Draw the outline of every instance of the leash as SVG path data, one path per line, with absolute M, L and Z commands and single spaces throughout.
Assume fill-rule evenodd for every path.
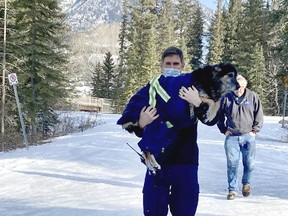
M 141 154 L 134 148 L 128 143 L 126 143 L 133 151 L 137 153 L 137 155 L 139 155 L 141 159 L 141 161 L 144 160 L 145 160 L 145 159 L 142 154 Z

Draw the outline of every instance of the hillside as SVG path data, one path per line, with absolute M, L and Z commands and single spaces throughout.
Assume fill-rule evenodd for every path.
M 106 23 L 121 22 L 122 6 L 122 1 L 116 0 L 61 0 L 61 6 L 63 10 L 67 15 L 67 21 L 72 27 L 73 31 L 82 31 L 86 29 L 94 26 L 100 23 Z M 205 29 L 210 25 L 213 14 L 212 10 L 202 5 L 202 10 L 204 15 Z M 137 0 L 129 0 L 130 4 Z
M 75 82 L 77 87 L 88 89 L 84 94 L 89 93 L 91 78 L 96 63 L 104 61 L 103 60 L 105 53 L 110 52 L 112 53 L 114 61 L 117 61 L 119 40 L 118 36 L 120 27 L 122 10 L 122 1 L 116 0 L 62 0 L 60 6 L 67 15 L 66 21 L 70 25 L 72 30 L 68 37 L 72 53 L 71 62 L 69 70 L 69 75 L 70 80 Z M 204 26 L 205 31 L 208 31 L 213 14 L 212 10 L 203 6 Z M 207 45 L 207 40 L 204 39 L 204 45 Z M 131 4 L 137 0 L 130 0 Z

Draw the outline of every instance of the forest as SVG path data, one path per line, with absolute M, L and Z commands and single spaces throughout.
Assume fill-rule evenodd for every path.
M 177 46 L 183 50 L 186 61 L 185 72 L 189 72 L 204 65 L 225 62 L 233 63 L 241 74 L 248 80 L 248 88 L 258 93 L 262 103 L 265 114 L 271 116 L 282 115 L 287 107 L 284 104 L 288 86 L 288 70 L 286 62 L 288 58 L 288 2 L 284 0 L 231 0 L 226 5 L 222 0 L 217 0 L 218 5 L 211 22 L 210 26 L 206 28 L 202 10 L 197 1 L 183 0 L 176 1 L 170 0 L 138 0 L 133 3 L 124 0 L 122 6 L 123 13 L 121 23 L 109 25 L 114 33 L 101 33 L 105 26 L 95 28 L 102 37 L 108 39 L 112 34 L 117 44 L 110 49 L 96 49 L 89 54 L 90 58 L 78 58 L 88 51 L 83 49 L 84 45 L 75 41 L 86 41 L 84 35 L 79 34 L 75 37 L 71 37 L 71 27 L 65 20 L 66 15 L 61 9 L 57 0 L 6 0 L 0 2 L 0 63 L 1 73 L 0 78 L 1 106 L 1 136 L 2 150 L 13 148 L 23 139 L 13 89 L 6 80 L 9 73 L 17 73 L 19 82 L 17 86 L 28 137 L 30 143 L 38 143 L 50 136 L 50 130 L 58 121 L 55 111 L 64 110 L 73 110 L 73 106 L 70 102 L 76 96 L 75 85 L 81 83 L 91 89 L 91 96 L 96 97 L 113 99 L 115 113 L 121 113 L 129 98 L 155 76 L 160 74 L 160 56 L 162 51 L 169 46 Z M 85 45 L 92 47 L 101 47 L 101 42 L 95 40 Z M 91 80 L 83 80 L 82 70 L 91 75 Z M 92 62 L 91 66 L 87 68 L 83 67 L 83 62 Z M 104 58 L 92 58 L 91 56 L 104 56 Z

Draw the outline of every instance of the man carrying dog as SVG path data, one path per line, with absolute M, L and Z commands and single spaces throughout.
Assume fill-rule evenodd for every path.
M 148 91 L 140 91 L 130 99 L 130 106 L 126 107 L 121 117 L 117 123 L 121 125 L 127 130 L 134 133 L 142 138 L 138 145 L 144 153 L 144 157 L 145 163 L 148 167 L 143 188 L 143 207 L 144 215 L 149 216 L 166 216 L 168 213 L 168 205 L 173 216 L 194 216 L 197 208 L 199 195 L 198 172 L 198 157 L 199 155 L 197 143 L 197 119 L 208 125 L 216 124 L 217 120 L 216 118 L 210 121 L 206 121 L 207 117 L 208 105 L 202 102 L 199 96 L 197 89 L 190 85 L 185 87 L 178 87 L 175 82 L 171 86 L 166 78 L 161 78 L 154 80 L 144 89 L 151 89 Z M 179 76 L 184 67 L 184 60 L 182 51 L 175 47 L 170 47 L 164 51 L 161 60 L 161 69 L 164 76 Z M 135 97 L 145 101 L 149 100 L 149 105 L 142 106 L 139 111 L 139 101 L 134 102 Z M 158 145 L 161 149 L 161 158 L 150 152 L 160 152 L 155 150 Z M 190 116 L 190 111 L 189 102 L 194 108 L 194 115 Z M 187 76 L 183 76 L 187 82 L 191 83 L 191 76 L 187 74 Z M 177 89 L 177 94 L 173 91 L 166 88 L 170 86 Z M 163 89 L 161 86 L 161 80 L 168 85 Z M 157 95 L 153 93 L 153 86 L 157 91 Z M 165 145 L 173 140 L 172 146 Z M 154 108 L 157 103 L 157 110 Z M 171 118 L 171 111 L 173 116 Z
M 199 192 L 198 175 L 198 158 L 197 133 L 197 121 L 195 124 L 187 128 L 180 130 L 179 133 L 181 138 L 175 144 L 173 149 L 165 159 L 161 163 L 161 169 L 157 171 L 156 175 L 150 175 L 148 171 L 146 174 L 143 190 L 143 207 L 144 215 L 149 216 L 167 216 L 169 205 L 172 215 L 179 216 L 193 216 L 195 215 L 198 203 Z M 164 76 L 176 76 L 180 74 L 184 67 L 184 60 L 182 51 L 175 47 L 170 47 L 164 51 L 161 60 L 161 69 Z M 150 106 L 141 112 L 139 120 L 139 125 L 142 129 L 149 123 L 157 117 L 156 113 L 157 113 L 156 109 Z M 192 88 L 186 89 L 185 87 L 180 94 L 184 97 L 190 97 L 196 109 L 200 109 L 199 107 L 202 102 L 196 89 Z
M 247 84 L 247 80 L 242 76 L 238 74 L 237 79 L 240 86 L 239 89 L 229 93 L 224 97 L 222 98 L 218 114 L 219 120 L 217 125 L 221 133 L 225 134 L 226 137 L 224 146 L 226 155 L 227 163 L 228 192 L 227 199 L 230 200 L 234 200 L 237 195 L 238 189 L 238 169 L 240 158 L 240 153 L 242 153 L 243 170 L 242 183 L 242 195 L 247 198 L 251 192 L 250 184 L 254 168 L 256 148 L 255 135 L 259 132 L 263 125 L 263 113 L 261 103 L 256 93 L 246 88 Z

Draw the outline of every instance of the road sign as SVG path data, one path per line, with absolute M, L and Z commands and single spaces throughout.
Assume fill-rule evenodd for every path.
M 8 76 L 9 84 L 13 86 L 15 96 L 16 100 L 17 108 L 18 106 L 18 111 L 20 119 L 20 121 L 24 138 L 24 142 L 26 146 L 27 150 L 28 148 L 28 141 L 25 127 L 23 118 L 20 104 L 18 96 L 17 87 L 18 81 L 16 73 L 9 73 Z
M 10 85 L 14 85 L 18 84 L 18 81 L 16 73 L 10 73 L 12 74 L 8 74 L 8 78 L 9 82 Z

